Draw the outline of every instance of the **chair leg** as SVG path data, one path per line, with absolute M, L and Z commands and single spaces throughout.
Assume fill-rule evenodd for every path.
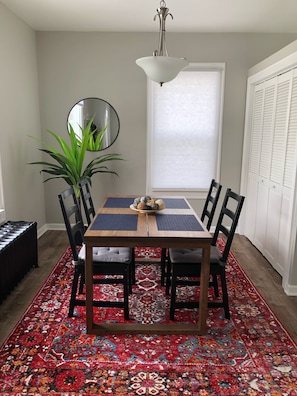
M 83 273 L 82 272 L 79 284 L 79 288 L 78 293 L 81 294 L 83 293 L 83 288 L 85 284 L 85 274 Z
M 133 252 L 133 256 L 131 264 L 130 264 L 128 269 L 129 285 L 129 294 L 132 294 L 132 285 L 135 285 L 136 281 L 135 280 L 135 263 L 134 254 Z
M 129 280 L 128 289 L 128 293 L 131 294 L 132 294 L 132 285 L 134 284 L 133 279 L 133 274 L 135 274 L 135 264 L 134 262 L 134 266 L 132 266 L 132 262 L 128 269 L 128 282 Z
M 221 275 L 221 281 L 223 300 L 223 304 L 224 308 L 225 316 L 226 319 L 230 319 L 230 315 L 228 298 L 227 285 L 226 281 L 226 277 L 225 268 L 223 268 Z
M 172 265 L 170 261 L 171 260 L 168 260 L 167 265 L 166 283 L 166 295 L 169 295 L 170 294 L 169 290 L 170 290 L 171 281 L 172 273 Z
M 132 255 L 131 270 L 131 285 L 135 285 L 136 281 L 135 272 L 135 250 L 133 247 L 132 251 Z
M 171 284 L 171 291 L 170 310 L 170 320 L 174 321 L 175 310 L 176 296 L 176 276 L 174 267 L 174 265 L 172 269 Z M 168 284 L 168 279 L 167 282 Z M 168 292 L 169 294 L 169 291 Z
M 214 288 L 215 296 L 218 297 L 219 297 L 219 291 L 218 284 L 217 275 L 212 275 L 212 283 Z
M 164 286 L 165 282 L 166 272 L 166 254 L 167 250 L 166 248 L 162 248 L 161 255 L 161 286 Z
M 123 278 L 124 296 L 124 316 L 125 320 L 129 320 L 129 289 L 131 284 L 130 279 L 130 272 L 128 268 L 127 268 L 124 273 Z
M 69 306 L 68 317 L 73 317 L 73 315 L 75 304 L 77 290 L 79 278 L 80 272 L 77 268 L 75 268 L 73 280 L 72 285 L 71 295 L 70 300 Z
M 128 265 L 123 272 L 123 281 L 122 279 L 123 287 L 123 300 L 124 316 L 125 320 L 129 320 L 129 299 L 130 289 L 132 294 L 131 277 L 131 269 Z M 84 274 L 79 269 L 75 268 L 72 284 L 71 294 L 69 306 L 68 317 L 73 317 L 74 308 L 77 304 L 76 298 L 76 294 L 79 286 L 79 290 L 82 281 L 84 285 Z M 80 286 L 79 283 L 79 278 L 81 275 Z M 100 306 L 99 304 L 95 306 Z

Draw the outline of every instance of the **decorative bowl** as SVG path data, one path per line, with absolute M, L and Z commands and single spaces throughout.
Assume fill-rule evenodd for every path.
M 147 214 L 145 213 L 152 214 L 153 214 L 162 210 L 162 209 L 155 210 L 153 209 L 148 210 L 142 209 L 138 209 L 133 206 L 133 204 L 131 204 L 130 206 L 130 210 L 131 209 L 142 214 Z

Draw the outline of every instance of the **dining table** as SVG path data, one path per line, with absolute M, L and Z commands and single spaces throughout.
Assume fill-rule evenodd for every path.
M 212 237 L 188 201 L 185 197 L 161 197 L 166 207 L 161 211 L 143 211 L 135 210 L 133 203 L 137 195 L 126 195 L 116 196 L 106 196 L 96 213 L 84 236 L 84 241 L 86 249 L 85 277 L 86 287 L 86 328 L 88 334 L 94 334 L 98 335 L 107 334 L 190 334 L 205 335 L 207 328 L 208 294 L 210 263 L 210 249 Z M 163 323 L 138 323 L 131 321 L 106 323 L 106 322 L 94 323 L 93 291 L 93 275 L 92 248 L 100 246 L 111 247 L 128 247 L 133 248 L 137 247 L 182 248 L 202 248 L 202 258 L 200 280 L 199 311 L 197 323 L 181 323 L 174 321 Z

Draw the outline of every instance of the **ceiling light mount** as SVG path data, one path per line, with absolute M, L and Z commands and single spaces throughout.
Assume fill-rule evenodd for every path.
M 158 83 L 162 86 L 166 82 L 170 81 L 175 78 L 182 69 L 188 65 L 187 59 L 183 58 L 169 57 L 168 54 L 166 45 L 165 34 L 166 31 L 165 26 L 166 19 L 169 14 L 173 20 L 173 17 L 166 5 L 165 1 L 161 0 L 160 3 L 160 8 L 157 9 L 157 13 L 154 17 L 154 21 L 159 16 L 159 45 L 158 50 L 153 51 L 153 56 L 148 57 L 140 58 L 136 60 L 136 64 L 142 68 L 150 79 Z
M 159 18 L 160 29 L 159 32 L 159 49 L 154 51 L 154 55 L 157 56 L 168 56 L 166 45 L 165 36 L 166 29 L 165 28 L 165 24 L 167 16 L 170 15 L 173 21 L 173 16 L 170 12 L 169 14 L 169 10 L 166 6 L 166 5 L 165 1 L 160 1 L 160 8 L 157 9 L 157 13 L 154 17 L 154 22 L 158 16 Z

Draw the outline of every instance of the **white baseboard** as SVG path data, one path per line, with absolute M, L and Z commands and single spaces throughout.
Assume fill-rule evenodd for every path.
M 6 221 L 5 216 L 5 211 L 4 209 L 0 209 L 0 225 L 4 223 Z
M 65 225 L 64 223 L 54 223 L 52 224 L 48 224 L 47 227 L 48 230 L 56 230 L 61 231 L 66 230 Z
M 297 285 L 286 285 L 286 288 L 285 286 L 284 290 L 286 294 L 286 295 L 291 296 L 297 296 Z
M 37 232 L 37 238 L 39 238 L 47 231 L 47 227 L 45 224 L 44 226 L 38 229 Z
M 51 230 L 55 230 L 62 231 L 66 230 L 65 225 L 65 224 L 54 223 L 52 224 L 46 224 L 40 228 L 38 229 L 37 233 L 37 237 L 40 238 L 46 231 Z

